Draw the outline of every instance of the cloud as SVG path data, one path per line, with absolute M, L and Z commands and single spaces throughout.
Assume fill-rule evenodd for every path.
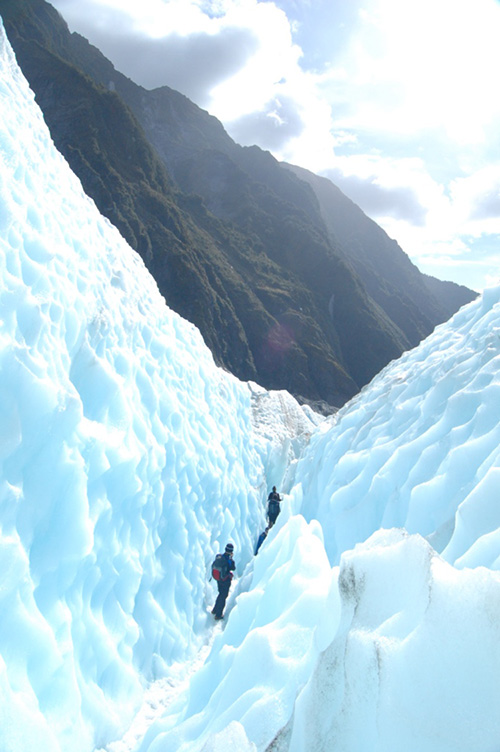
M 251 30 L 239 28 L 224 28 L 215 36 L 203 32 L 184 36 L 174 34 L 158 39 L 123 35 L 118 39 L 113 37 L 101 41 L 101 49 L 106 49 L 116 68 L 136 82 L 149 89 L 167 85 L 183 93 L 200 106 L 206 106 L 210 100 L 210 91 L 216 86 L 242 69 L 258 48 L 258 41 Z
M 441 249 L 429 246 L 418 258 L 418 265 L 421 271 L 439 278 L 451 280 L 477 291 L 500 284 L 500 255 L 498 248 L 497 237 L 487 235 L 479 241 L 473 238 L 466 238 L 447 244 Z
M 62 12 L 70 27 L 82 33 L 112 61 L 116 68 L 147 89 L 167 85 L 180 91 L 204 107 L 210 105 L 211 113 L 223 120 L 233 120 L 260 109 L 276 95 L 276 86 L 297 64 L 302 51 L 293 43 L 290 25 L 285 13 L 273 3 L 256 0 L 218 0 L 204 3 L 199 0 L 141 0 L 141 4 L 126 0 L 54 0 L 54 4 Z
M 239 143 L 245 145 L 259 144 L 262 148 L 274 151 L 280 151 L 291 138 L 299 136 L 304 131 L 304 123 L 297 104 L 293 99 L 286 97 L 279 97 L 269 102 L 262 111 L 254 112 L 233 121 L 228 129 L 232 137 Z
M 427 214 L 427 210 L 420 202 L 414 190 L 410 187 L 402 185 L 397 187 L 386 187 L 380 184 L 376 175 L 372 175 L 367 178 L 363 178 L 356 175 L 345 175 L 339 168 L 323 171 L 322 174 L 327 177 L 336 185 L 353 201 L 371 217 L 392 217 L 398 220 L 405 220 L 416 226 L 424 226 Z
M 57 0 L 56 5 L 68 20 L 70 27 L 77 28 L 112 61 L 116 68 L 137 83 L 149 89 L 167 85 L 183 93 L 204 108 L 209 104 L 211 90 L 246 67 L 249 60 L 258 50 L 260 43 L 257 33 L 247 26 L 233 25 L 205 15 L 195 3 L 164 3 L 159 5 L 155 0 L 143 0 L 141 7 L 142 15 L 132 6 L 114 7 L 112 3 L 100 3 L 96 0 L 86 0 L 92 11 L 73 0 Z
M 490 0 L 478 0 L 472 5 L 451 0 L 421 0 L 417 3 L 403 3 L 399 0 L 365 0 L 356 31 L 351 37 L 350 45 L 340 63 L 332 72 L 332 87 L 339 86 L 338 73 L 340 68 L 344 74 L 343 82 L 348 88 L 339 88 L 349 107 L 349 114 L 345 122 L 351 127 L 380 132 L 415 135 L 429 129 L 442 129 L 457 145 L 480 144 L 484 139 L 485 129 L 492 117 L 498 117 L 500 110 L 498 99 L 491 94 L 495 90 L 496 72 L 500 64 L 500 48 L 497 41 L 500 30 L 500 3 Z
M 487 225 L 495 226 L 497 232 L 500 232 L 500 164 L 492 164 L 487 167 L 477 171 L 473 175 L 458 179 L 453 183 L 453 196 L 464 212 L 472 222 L 487 220 Z
M 489 235 L 498 237 L 500 233 L 500 162 L 492 161 L 487 166 L 476 170 L 471 174 L 453 180 L 450 187 L 450 198 L 454 211 L 454 221 L 463 234 L 475 238 L 480 238 Z
M 494 190 L 490 191 L 481 197 L 477 202 L 470 217 L 475 220 L 500 218 L 500 185 Z

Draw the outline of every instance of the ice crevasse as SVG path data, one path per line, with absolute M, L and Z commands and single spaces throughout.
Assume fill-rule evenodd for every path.
M 317 427 L 294 469 L 293 483 L 277 525 L 246 573 L 245 592 L 238 595 L 224 632 L 216 640 L 206 664 L 177 703 L 147 734 L 139 751 L 210 752 L 231 745 L 245 751 L 301 752 L 305 750 L 360 752 L 383 751 L 467 752 L 471 749 L 494 752 L 500 748 L 500 553 L 498 489 L 500 450 L 500 289 L 492 288 L 440 327 L 420 346 L 386 368 L 339 413 Z

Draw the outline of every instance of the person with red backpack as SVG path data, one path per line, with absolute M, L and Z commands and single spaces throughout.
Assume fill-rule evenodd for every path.
M 217 621 L 222 619 L 225 605 L 229 592 L 233 576 L 232 572 L 235 570 L 235 563 L 233 559 L 234 547 L 232 543 L 227 543 L 224 554 L 218 554 L 215 559 L 212 565 L 212 576 L 217 581 L 218 591 L 218 595 L 212 613 Z

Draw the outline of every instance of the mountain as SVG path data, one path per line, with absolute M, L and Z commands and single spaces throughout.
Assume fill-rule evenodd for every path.
M 293 165 L 284 165 L 311 186 L 317 198 L 322 216 L 333 242 L 340 245 L 362 281 L 365 289 L 371 297 L 398 326 L 403 331 L 412 347 L 417 345 L 435 321 L 448 320 L 464 303 L 473 301 L 477 294 L 467 288 L 451 282 L 442 281 L 421 273 L 397 244 L 353 202 L 344 195 L 330 180 Z
M 431 332 L 435 325 L 449 317 L 450 305 L 443 306 L 429 289 L 417 299 L 408 295 L 405 275 L 399 277 L 389 255 L 385 270 L 391 278 L 391 290 L 383 297 L 370 288 L 370 276 L 359 272 L 325 222 L 320 203 L 310 186 L 257 147 L 243 148 L 231 141 L 219 122 L 178 93 L 165 87 L 149 92 L 120 74 L 104 56 L 79 35 L 70 33 L 60 15 L 43 0 L 1 0 L 0 11 L 17 58 L 36 95 L 57 146 L 101 210 L 145 260 L 168 304 L 199 328 L 217 361 L 242 379 L 252 379 L 269 388 L 285 388 L 298 398 L 330 411 L 353 395 L 390 361 Z M 470 300 L 473 292 L 454 286 L 456 307 Z M 361 241 L 367 254 L 374 243 L 369 232 Z M 379 236 L 382 230 L 373 224 L 373 231 Z M 397 255 L 410 260 L 397 248 Z
M 334 416 L 321 420 L 285 392 L 268 392 L 217 367 L 198 330 L 167 307 L 143 261 L 98 210 L 58 152 L 0 25 L 0 553 L 1 572 L 0 603 L 0 749 L 10 752 L 220 752 L 277 752 L 330 751 L 491 752 L 500 739 L 500 521 L 498 494 L 500 471 L 500 288 L 488 290 L 420 344 L 389 365 Z M 214 623 L 211 611 L 217 591 L 208 573 L 214 554 L 232 540 L 237 568 L 223 622 Z M 265 524 L 265 497 L 275 483 L 284 497 L 281 513 L 256 557 L 253 546 Z

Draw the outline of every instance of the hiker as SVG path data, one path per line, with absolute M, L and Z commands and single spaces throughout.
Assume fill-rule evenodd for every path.
M 266 527 L 266 528 L 260 535 L 258 539 L 255 551 L 256 556 L 258 552 L 260 547 L 266 538 L 270 527 Z
M 267 515 L 269 522 L 269 527 L 272 527 L 276 521 L 277 518 L 280 513 L 280 504 L 281 498 L 277 492 L 276 487 L 274 485 L 268 497 L 268 506 Z
M 219 579 L 217 579 L 218 595 L 212 613 L 217 621 L 222 619 L 225 605 L 229 592 L 233 575 L 232 573 L 235 569 L 235 563 L 233 559 L 234 547 L 232 543 L 227 543 L 224 554 L 217 556 L 214 565 L 218 562 L 220 574 Z M 215 572 L 213 567 L 213 573 L 215 578 Z

